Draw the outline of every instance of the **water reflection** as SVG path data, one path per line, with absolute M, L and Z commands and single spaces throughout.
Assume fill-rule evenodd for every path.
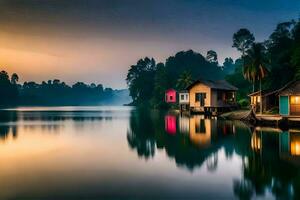
M 189 116 L 183 116 L 172 114 L 166 114 L 158 112 L 152 112 L 141 110 L 132 112 L 130 120 L 130 127 L 127 133 L 127 137 L 128 143 L 131 148 L 136 150 L 139 156 L 147 159 L 154 156 L 156 150 L 164 149 L 169 157 L 174 158 L 178 167 L 183 167 L 191 171 L 202 166 L 202 164 L 207 163 L 207 168 L 213 171 L 217 166 L 218 155 L 217 153 L 220 148 L 225 147 L 226 156 L 229 157 L 233 154 L 233 147 L 221 142 L 230 141 L 230 139 L 235 132 L 236 126 L 246 126 L 241 123 L 234 123 L 231 121 L 219 121 L 216 119 L 205 119 L 204 116 L 197 115 Z
M 0 156 L 1 160 L 0 171 L 0 184 L 1 190 L 0 197 L 6 199 L 28 197 L 28 199 L 59 199 L 74 198 L 79 196 L 88 199 L 100 199 L 104 197 L 118 199 L 130 198 L 169 199 L 202 199 L 230 199 L 234 198 L 247 199 L 255 198 L 268 199 L 272 198 L 285 199 L 300 199 L 300 130 L 294 129 L 284 131 L 276 128 L 262 127 L 250 127 L 240 121 L 223 121 L 215 118 L 211 119 L 198 115 L 191 116 L 138 109 L 125 111 L 93 110 L 52 110 L 43 111 L 25 110 L 5 111 L 0 118 Z M 11 189 L 11 184 L 16 186 Z
M 170 115 L 166 115 L 165 118 L 165 128 L 166 132 L 172 135 L 176 134 L 176 128 L 177 130 L 176 126 L 177 122 L 176 124 L 176 116 Z
M 12 136 L 12 138 L 16 139 L 17 137 L 17 126 L 6 126 L 0 125 L 0 140 L 5 140 L 11 136 Z
M 130 121 L 130 127 L 127 133 L 128 142 L 130 147 L 136 150 L 141 158 L 147 158 L 154 157 L 157 150 L 164 149 L 168 157 L 175 160 L 177 167 L 193 172 L 200 170 L 204 167 L 211 173 L 215 173 L 220 166 L 218 161 L 219 153 L 222 148 L 225 151 L 226 159 L 231 159 L 234 154 L 238 155 L 242 162 L 240 178 L 234 178 L 233 184 L 233 192 L 235 196 L 241 199 L 248 199 L 260 197 L 270 198 L 273 195 L 278 198 L 288 199 L 292 198 L 299 199 L 300 191 L 300 130 L 292 130 L 284 131 L 274 128 L 259 127 L 251 128 L 238 121 L 227 121 L 215 119 L 207 119 L 202 116 L 185 116 L 173 114 L 150 113 L 137 111 L 132 113 Z M 220 179 L 222 179 L 223 174 L 221 174 Z
M 130 111 L 134 108 L 130 107 L 110 107 L 100 106 L 98 107 L 34 107 L 20 108 L 12 109 L 0 110 L 0 123 L 3 122 L 31 121 L 65 121 L 69 120 L 78 121 L 88 121 L 107 120 L 120 119 L 129 117 Z
M 130 113 L 127 111 L 131 111 L 133 109 L 130 107 L 126 108 L 112 107 L 114 108 L 108 107 L 30 107 L 26 108 L 6 109 L 0 110 L 0 140 L 5 140 L 11 136 L 16 139 L 18 135 L 18 128 L 22 127 L 25 130 L 33 131 L 36 130 L 41 130 L 41 133 L 45 132 L 49 133 L 58 134 L 65 125 L 65 123 L 76 122 L 72 124 L 79 130 L 83 128 L 89 122 L 102 122 L 128 118 Z

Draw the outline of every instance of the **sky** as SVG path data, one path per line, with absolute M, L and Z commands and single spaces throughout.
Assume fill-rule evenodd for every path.
M 223 63 L 225 57 L 237 58 L 239 54 L 232 46 L 232 35 L 240 28 L 247 28 L 254 33 L 257 41 L 265 41 L 275 28 L 277 23 L 293 19 L 298 19 L 300 15 L 300 0 L 294 0 L 145 0 L 0 0 L 0 70 L 5 70 L 10 73 L 16 72 L 19 76 L 21 82 L 28 81 L 40 82 L 44 80 L 59 79 L 71 84 L 81 80 L 87 83 L 101 83 L 108 87 L 119 88 L 126 88 L 126 73 L 130 66 L 136 63 L 138 59 L 148 56 L 154 58 L 158 62 L 164 62 L 166 58 L 179 51 L 192 49 L 205 55 L 208 50 L 214 50 L 218 53 L 219 63 Z

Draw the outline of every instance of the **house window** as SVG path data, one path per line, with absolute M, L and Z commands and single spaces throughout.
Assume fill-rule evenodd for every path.
M 181 100 L 184 100 L 184 95 L 182 94 L 181 96 Z
M 196 102 L 200 102 L 200 106 L 204 106 L 205 105 L 206 93 L 196 93 L 195 96 Z
M 259 103 L 261 102 L 261 97 L 259 96 L 257 96 L 257 98 L 256 102 Z
M 170 101 L 174 100 L 173 99 L 173 96 L 169 96 Z

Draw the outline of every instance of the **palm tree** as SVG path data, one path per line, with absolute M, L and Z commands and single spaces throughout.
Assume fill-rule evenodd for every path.
M 192 76 L 190 72 L 184 71 L 181 75 L 177 81 L 176 87 L 179 89 L 185 89 L 190 85 L 192 84 L 193 80 Z
M 247 51 L 246 60 L 243 73 L 244 73 L 245 80 L 246 79 L 253 83 L 253 86 L 257 80 L 260 84 L 260 114 L 262 114 L 262 81 L 266 76 L 268 72 L 268 68 L 266 67 L 267 63 L 265 57 L 265 48 L 263 44 L 261 43 L 253 43 L 252 47 Z

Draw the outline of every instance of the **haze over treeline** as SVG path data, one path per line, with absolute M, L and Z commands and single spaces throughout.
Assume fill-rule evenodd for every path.
M 101 84 L 87 84 L 83 82 L 77 82 L 71 86 L 57 79 L 45 81 L 41 83 L 37 83 L 32 81 L 26 82 L 22 84 L 18 84 L 19 77 L 15 72 L 11 76 L 5 71 L 0 71 L 0 94 L 1 92 L 0 105 L 3 106 L 15 106 L 42 105 L 46 106 L 87 105 L 122 105 L 130 101 L 127 89 L 119 90 L 115 90 L 111 88 L 106 88 Z

